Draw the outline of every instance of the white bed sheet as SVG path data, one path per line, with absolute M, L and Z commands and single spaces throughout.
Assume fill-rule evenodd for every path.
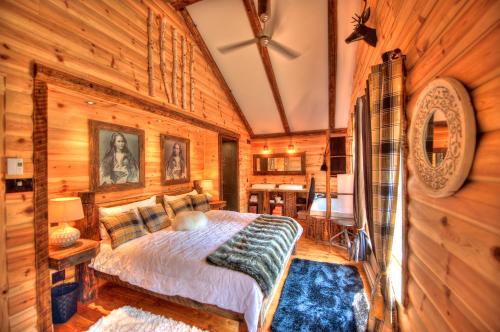
M 208 225 L 205 229 L 190 231 L 175 231 L 168 229 L 152 233 L 124 244 L 113 250 L 109 243 L 102 243 L 100 252 L 89 266 L 101 272 L 117 276 L 122 280 L 137 286 L 162 294 L 172 296 L 176 295 L 244 314 L 248 329 L 252 332 L 257 330 L 258 320 L 263 300 L 263 295 L 260 288 L 254 279 L 243 273 L 211 265 L 206 262 L 206 258 L 222 244 L 255 219 L 259 215 L 248 213 L 242 213 L 220 210 L 214 210 L 206 213 L 208 220 Z M 302 230 L 299 224 L 299 232 L 296 240 L 301 236 Z

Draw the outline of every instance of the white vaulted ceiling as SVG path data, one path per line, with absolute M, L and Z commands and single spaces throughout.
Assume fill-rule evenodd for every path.
M 301 57 L 291 60 L 269 48 L 269 55 L 286 116 L 291 132 L 326 129 L 328 125 L 328 31 L 327 0 L 273 0 L 271 4 L 271 20 L 275 20 L 273 39 L 301 53 Z M 255 134 L 283 133 L 284 129 L 266 72 L 257 45 L 252 45 L 222 55 L 217 48 L 236 42 L 252 39 L 254 35 L 242 0 L 203 0 L 191 5 L 187 9 L 233 94 Z M 356 44 L 347 45 L 343 41 L 352 29 L 350 18 L 359 8 L 359 0 L 338 0 L 338 18 L 337 77 L 336 128 L 346 127 L 351 98 L 352 80 L 354 71 Z

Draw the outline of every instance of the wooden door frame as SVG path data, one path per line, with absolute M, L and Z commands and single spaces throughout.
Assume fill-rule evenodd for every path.
M 6 207 L 5 200 L 6 196 L 5 191 L 5 182 L 3 179 L 0 183 L 0 216 L 1 214 L 0 223 L 0 331 L 9 331 L 8 293 L 9 288 L 8 281 L 7 256 L 6 239 Z M 6 105 L 5 101 L 6 89 L 6 80 L 4 75 L 0 73 L 0 153 L 1 159 L 4 159 L 5 150 L 4 146 L 5 132 L 4 125 L 5 127 L 5 109 Z M 0 166 L 3 174 L 6 174 L 5 163 Z
M 238 213 L 241 209 L 240 198 L 240 183 L 239 160 L 240 153 L 239 142 L 239 138 L 235 136 L 227 135 L 219 133 L 218 137 L 219 149 L 218 163 L 219 165 L 219 196 L 220 200 L 223 200 L 223 180 L 222 157 L 222 144 L 224 140 L 229 141 L 234 141 L 236 144 L 237 157 L 236 164 L 236 172 L 237 180 L 236 178 L 237 188 L 237 197 L 238 207 L 237 209 Z

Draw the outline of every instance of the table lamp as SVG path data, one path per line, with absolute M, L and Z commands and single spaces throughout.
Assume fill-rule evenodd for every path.
M 63 225 L 58 226 L 55 230 L 51 232 L 49 243 L 52 245 L 60 247 L 67 247 L 72 245 L 77 241 L 80 236 L 80 231 L 77 229 L 68 225 L 67 222 L 83 219 L 84 215 L 81 201 L 79 197 L 65 197 L 61 198 L 57 198 L 49 200 L 49 215 L 51 220 L 59 223 L 63 223 Z
M 205 179 L 203 180 L 195 180 L 194 183 L 195 189 L 200 193 L 204 193 L 206 194 L 208 199 L 211 200 L 212 198 L 212 194 L 209 192 L 214 189 L 213 180 L 209 179 Z

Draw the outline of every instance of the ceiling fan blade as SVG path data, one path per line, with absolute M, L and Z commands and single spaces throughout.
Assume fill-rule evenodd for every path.
M 300 53 L 292 49 L 285 46 L 280 43 L 273 40 L 270 40 L 267 46 L 279 52 L 287 57 L 291 59 L 295 59 L 301 55 Z
M 258 38 L 253 38 L 255 39 L 252 39 L 235 43 L 229 44 L 225 46 L 219 47 L 218 50 L 223 54 L 227 53 L 234 50 L 250 45 L 256 42 L 258 42 Z

